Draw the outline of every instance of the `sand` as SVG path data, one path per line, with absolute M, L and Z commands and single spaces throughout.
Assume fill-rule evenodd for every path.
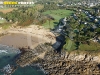
M 15 48 L 22 47 L 26 47 L 30 46 L 30 47 L 34 46 L 39 43 L 40 43 L 38 39 L 38 38 L 27 35 L 23 34 L 15 33 L 13 34 L 6 35 L 2 37 L 1 36 L 0 43 L 1 44 L 11 46 Z M 30 37 L 30 39 L 27 38 Z M 44 41 L 43 39 L 42 41 Z M 28 42 L 28 40 L 29 40 L 29 41 Z
M 25 28 L 10 28 L 7 32 L 8 34 L 1 37 L 0 38 L 0 44 L 11 46 L 16 48 L 23 47 L 28 47 L 28 46 L 32 48 L 36 47 L 38 44 L 47 42 L 52 43 L 56 42 L 55 41 L 55 35 L 48 30 L 45 29 L 41 26 L 35 25 L 31 25 Z

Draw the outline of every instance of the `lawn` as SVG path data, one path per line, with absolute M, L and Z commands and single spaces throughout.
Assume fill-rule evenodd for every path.
M 7 21 L 5 20 L 0 20 L 0 23 L 5 23 Z
M 100 51 L 100 43 L 95 42 L 91 41 L 90 44 L 91 45 L 85 44 L 80 44 L 79 49 L 77 50 L 82 51 L 90 51 L 88 52 L 96 51 L 94 52 L 99 51 Z M 76 49 L 76 45 L 73 40 L 67 39 L 66 42 L 65 46 L 64 44 L 64 49 L 68 51 L 71 51 Z
M 2 27 L 4 29 L 8 29 L 11 25 L 11 23 L 2 23 L 1 25 L 0 23 L 0 27 Z
M 79 48 L 79 50 L 83 50 L 90 51 L 96 51 L 100 50 L 100 43 L 92 42 L 91 41 L 90 45 L 85 44 L 81 44 Z
M 64 46 L 64 49 L 68 51 L 75 50 L 76 49 L 75 45 L 76 46 L 74 42 L 72 40 L 68 39 L 67 38 L 66 43 Z
M 58 24 L 55 23 L 58 23 L 60 19 L 66 17 L 70 16 L 73 12 L 74 11 L 66 10 L 61 9 L 63 10 L 60 9 L 58 10 L 49 10 L 45 12 L 43 12 L 44 15 L 48 15 L 47 14 L 53 17 L 55 20 L 50 21 L 50 25 L 49 26 L 49 21 L 47 19 L 46 23 L 45 23 L 42 25 L 46 28 L 54 28 L 54 26 Z

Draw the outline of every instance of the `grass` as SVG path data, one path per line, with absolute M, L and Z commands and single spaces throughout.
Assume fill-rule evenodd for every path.
M 0 24 L 0 27 L 2 27 L 2 29 L 8 29 L 11 25 L 11 23 L 2 23 L 4 24 Z
M 66 42 L 65 46 L 64 44 L 64 49 L 68 51 L 75 50 L 76 46 L 75 48 L 75 43 L 73 41 L 69 39 L 67 39 Z
M 93 53 L 96 52 L 100 51 L 100 43 L 94 42 L 93 43 L 91 40 L 90 45 L 86 44 L 80 44 L 78 51 L 85 51 Z M 74 43 L 75 42 L 69 39 L 68 40 L 67 38 L 66 43 L 63 48 L 68 51 L 72 51 L 76 49 L 76 44 Z
M 44 14 L 48 14 L 52 16 L 57 19 L 57 18 L 60 19 L 62 17 L 69 16 L 72 12 L 73 14 L 73 11 L 67 10 L 61 9 L 63 10 L 60 9 L 58 10 L 49 10 L 45 12 L 42 13 Z
M 47 19 L 46 23 L 45 23 L 42 25 L 46 28 L 52 28 L 50 29 L 54 28 L 55 25 L 54 24 L 55 21 L 50 21 L 50 25 L 49 26 L 49 21 Z
M 0 23 L 5 23 L 7 21 L 5 20 L 0 20 Z
M 66 17 L 70 16 L 73 12 L 74 11 L 66 10 L 61 9 L 63 10 L 60 9 L 58 10 L 49 10 L 45 12 L 43 12 L 44 15 L 48 15 L 47 14 L 53 17 L 55 20 L 51 20 L 50 22 L 50 26 L 49 23 L 49 21 L 47 19 L 46 23 L 45 23 L 42 25 L 46 28 L 55 28 L 53 27 L 57 24 L 54 23 L 58 23 L 60 19 Z
M 9 25 L 3 25 L 2 27 L 3 29 L 7 29 L 11 26 Z
M 81 44 L 79 50 L 83 50 L 90 51 L 96 51 L 100 50 L 100 43 L 92 42 L 91 41 L 90 45 L 85 44 Z

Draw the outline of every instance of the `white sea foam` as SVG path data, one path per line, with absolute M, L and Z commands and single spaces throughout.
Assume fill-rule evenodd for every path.
M 0 53 L 8 53 L 7 50 L 0 50 Z

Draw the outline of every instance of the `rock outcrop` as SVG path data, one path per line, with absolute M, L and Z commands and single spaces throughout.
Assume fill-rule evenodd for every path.
M 35 61 L 38 61 L 38 59 L 43 59 L 45 55 L 45 52 L 46 54 L 49 50 L 47 49 L 52 49 L 51 46 L 49 46 L 45 44 L 41 44 L 39 45 L 34 49 L 32 49 L 28 48 L 30 49 L 26 49 L 22 48 L 21 50 L 22 52 L 20 56 L 20 58 L 15 62 L 18 64 L 22 67 L 26 66 L 30 64 Z
M 100 57 L 98 53 L 96 54 L 91 54 L 87 52 L 81 52 L 75 51 L 71 52 L 67 52 L 63 50 L 61 51 L 63 52 L 59 53 L 55 52 L 53 48 L 50 45 L 46 44 L 40 44 L 42 45 L 38 45 L 35 49 L 31 50 L 26 50 L 26 52 L 22 53 L 19 59 L 16 61 L 18 65 L 22 66 L 23 67 L 27 65 L 34 64 L 32 65 L 37 64 L 39 64 L 40 67 L 42 67 L 47 75 L 100 75 Z
M 65 52 L 63 52 L 60 54 L 56 53 L 55 55 L 55 52 L 51 51 L 53 52 L 50 52 L 46 54 L 44 59 L 42 60 L 40 64 L 41 64 L 41 65 L 48 75 L 99 75 L 100 73 L 100 69 L 99 62 L 97 62 L 96 58 L 97 60 L 98 56 L 93 57 L 89 55 L 85 54 L 81 55 L 80 53 L 79 55 L 77 54 L 74 55 L 73 53 L 68 53 L 67 52 L 67 57 Z M 93 58 L 95 59 L 90 59 Z

